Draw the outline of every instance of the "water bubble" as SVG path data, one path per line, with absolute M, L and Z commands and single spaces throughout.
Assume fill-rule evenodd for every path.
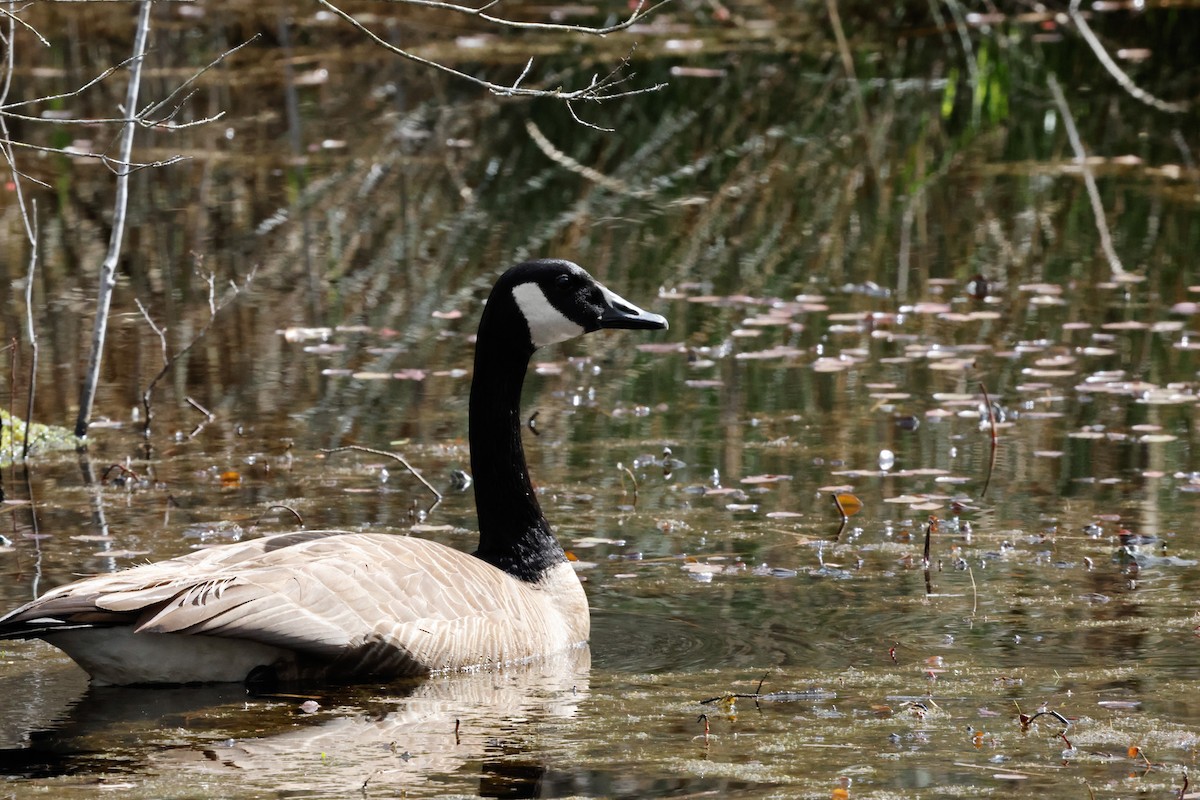
M 891 450 L 885 449 L 880 451 L 878 458 L 880 469 L 886 471 L 891 469 L 895 464 L 895 455 Z

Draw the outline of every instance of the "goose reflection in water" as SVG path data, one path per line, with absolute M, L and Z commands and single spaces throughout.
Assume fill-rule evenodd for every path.
M 8 730 L 0 754 L 0 772 L 11 777 L 42 778 L 90 775 L 89 781 L 117 782 L 133 777 L 153 794 L 171 793 L 170 786 L 195 786 L 198 780 L 216 792 L 224 780 L 236 781 L 240 792 L 255 786 L 274 792 L 340 796 L 367 790 L 415 795 L 443 793 L 451 783 L 461 791 L 476 782 L 479 796 L 539 797 L 548 768 L 569 766 L 540 758 L 531 747 L 541 726 L 564 722 L 575 716 L 589 694 L 590 652 L 586 646 L 523 666 L 446 675 L 383 687 L 344 688 L 327 693 L 250 696 L 240 687 L 221 685 L 164 688 L 88 687 L 79 682 L 58 681 L 61 691 L 24 706 L 22 713 L 28 723 L 40 712 L 42 729 L 27 735 Z

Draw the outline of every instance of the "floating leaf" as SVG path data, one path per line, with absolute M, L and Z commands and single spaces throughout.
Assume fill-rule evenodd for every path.
M 333 333 L 333 329 L 328 327 L 291 327 L 278 332 L 283 335 L 286 341 L 291 342 L 298 342 L 316 340 L 326 340 L 331 337 Z
M 840 514 L 844 517 L 849 517 L 858 513 L 863 507 L 861 500 L 854 495 L 849 493 L 838 493 L 833 495 L 834 502 Z
M 750 485 L 772 484 L 784 481 L 789 481 L 793 479 L 792 475 L 769 474 L 750 476 L 741 479 L 739 483 Z

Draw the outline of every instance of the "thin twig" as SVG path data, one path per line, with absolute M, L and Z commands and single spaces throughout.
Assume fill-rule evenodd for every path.
M 146 127 L 156 127 L 161 126 L 170 128 L 191 127 L 198 122 L 185 123 L 178 125 L 164 125 L 165 121 L 175 114 L 178 110 L 178 105 L 170 116 L 159 122 L 150 119 L 151 116 L 168 104 L 185 89 L 197 81 L 200 77 L 261 37 L 262 33 L 256 33 L 248 39 L 222 53 L 208 64 L 194 73 L 163 99 L 149 106 L 137 115 L 139 123 Z M 202 121 L 211 121 L 223 116 L 223 112 Z
M 500 96 L 543 97 L 567 101 L 579 99 L 584 99 L 601 102 L 643 94 L 660 90 L 668 84 L 662 83 L 638 89 L 615 92 L 607 91 L 614 85 L 614 81 L 594 81 L 583 89 L 565 91 L 560 88 L 552 89 L 537 89 L 523 88 L 516 85 L 508 86 L 494 83 L 400 48 L 381 38 L 352 16 L 328 0 L 317 0 L 321 5 L 359 30 L 373 42 L 398 56 L 470 82 Z M 522 23 L 520 27 L 548 25 L 552 23 Z M 416 0 L 397 0 L 403 2 L 416 2 Z M 567 26 L 569 30 L 579 26 Z M 601 28 L 592 32 L 601 32 Z
M 152 395 L 156 385 L 170 370 L 179 358 L 191 350 L 208 332 L 216 320 L 218 313 L 231 304 L 252 282 L 257 272 L 257 266 L 251 270 L 240 287 L 235 285 L 230 293 L 217 306 L 210 305 L 210 317 L 200 331 L 184 346 L 173 355 L 167 357 L 165 340 L 162 334 L 146 313 L 147 320 L 163 340 L 164 356 L 164 364 L 162 368 L 149 383 L 142 396 L 145 419 L 143 427 L 143 437 L 149 441 L 153 416 L 152 407 Z
M 186 396 L 184 401 L 193 408 L 205 416 L 205 420 L 197 424 L 193 430 L 189 433 L 188 438 L 193 439 L 205 428 L 208 423 L 215 419 L 215 415 L 193 398 L 190 396 Z
M 40 152 L 52 153 L 77 158 L 82 158 L 98 160 L 102 162 L 119 177 L 125 176 L 142 169 L 168 166 L 187 160 L 191 160 L 192 156 L 176 155 L 167 159 L 149 162 L 135 162 L 112 157 L 107 154 L 81 151 L 70 146 L 62 147 L 43 146 L 11 139 L 6 136 L 0 140 L 0 144 L 9 147 L 19 147 Z M 125 168 L 125 173 L 114 169 L 113 166 Z M 1 120 L 5 115 L 0 115 Z
M 8 17 L 10 21 L 18 23 L 34 35 L 39 41 L 43 45 L 49 48 L 51 44 L 44 36 L 31 25 L 12 12 L 6 9 L 0 8 L 0 13 Z M 13 44 L 13 38 L 10 26 L 10 36 L 7 38 L 10 49 Z
M 154 332 L 159 337 L 163 363 L 166 364 L 169 362 L 168 345 L 165 328 L 160 328 L 151 317 L 139 298 L 135 297 L 134 302 L 145 320 Z
M 633 505 L 636 506 L 638 499 L 638 485 L 636 477 L 632 470 L 622 464 L 617 464 L 618 468 L 626 475 L 628 475 L 632 483 L 633 489 Z M 624 487 L 624 475 L 621 480 Z
M 26 289 L 27 321 L 32 353 L 28 401 L 23 441 L 22 458 L 27 460 L 29 453 L 29 438 L 32 425 L 39 351 L 33 313 L 32 294 L 38 257 L 38 241 L 39 237 L 36 201 L 27 206 L 22 183 L 23 173 L 18 169 L 11 145 L 6 144 L 9 138 L 7 122 L 0 117 L 0 133 L 5 143 L 0 143 L 0 148 L 11 172 L 14 193 L 26 238 L 30 247 L 30 258 Z M 11 88 L 15 62 L 14 58 L 17 17 L 9 12 L 8 17 L 7 45 L 4 66 L 3 85 L 0 89 L 0 104 L 6 101 Z M 14 346 L 14 360 L 17 351 Z M 0 498 L 4 494 L 0 488 Z
M 319 452 L 331 454 L 347 451 L 357 451 L 394 459 L 403 465 L 410 474 L 417 478 L 436 498 L 435 506 L 442 501 L 443 495 L 414 467 L 400 454 L 359 445 L 346 445 L 337 448 L 323 449 Z
M 183 123 L 169 123 L 170 118 L 183 109 L 181 105 L 175 109 L 170 116 L 158 121 L 148 120 L 141 116 L 103 118 L 47 117 L 29 115 L 12 112 L 3 112 L 3 116 L 27 122 L 54 125 L 70 125 L 93 126 L 136 124 L 146 128 L 163 128 L 174 131 L 202 125 L 219 120 L 224 117 L 225 112 L 221 111 L 211 116 Z
M 1030 716 L 1026 716 L 1023 714 L 1019 714 L 1019 719 L 1023 730 L 1027 730 L 1033 721 L 1042 716 L 1051 716 L 1064 725 L 1064 733 L 1070 729 L 1072 723 L 1064 715 L 1057 711 L 1053 710 L 1045 710 L 1037 712 Z
M 68 92 L 9 103 L 0 103 L 0 111 L 7 111 L 27 105 L 48 102 L 78 96 L 93 86 L 99 83 L 128 64 L 140 58 L 136 54 L 110 67 L 94 78 L 75 89 Z
M 270 511 L 282 509 L 290 513 L 302 528 L 305 524 L 303 517 L 293 507 L 283 504 L 273 504 L 268 506 L 253 524 L 252 527 L 257 526 Z
M 616 128 L 609 128 L 585 121 L 579 117 L 573 106 L 571 101 L 566 101 L 566 106 L 572 117 L 577 123 L 586 127 L 602 132 L 610 133 L 615 132 Z
M 1062 90 L 1054 75 L 1050 73 L 1047 77 L 1047 82 L 1064 123 L 1075 157 L 1083 176 L 1092 208 L 1095 224 L 1101 240 L 1101 245 L 1115 278 L 1119 278 L 1127 274 L 1114 248 L 1095 178 L 1087 162 L 1086 152 L 1084 148 Z

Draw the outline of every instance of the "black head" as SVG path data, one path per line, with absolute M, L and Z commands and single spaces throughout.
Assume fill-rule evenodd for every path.
M 604 328 L 657 330 L 665 329 L 669 326 L 665 317 L 642 310 L 605 287 L 578 266 L 568 261 L 548 259 L 522 263 L 508 270 L 498 281 L 487 305 L 512 303 L 518 314 L 526 323 L 531 347 L 536 348 L 563 341 Z

